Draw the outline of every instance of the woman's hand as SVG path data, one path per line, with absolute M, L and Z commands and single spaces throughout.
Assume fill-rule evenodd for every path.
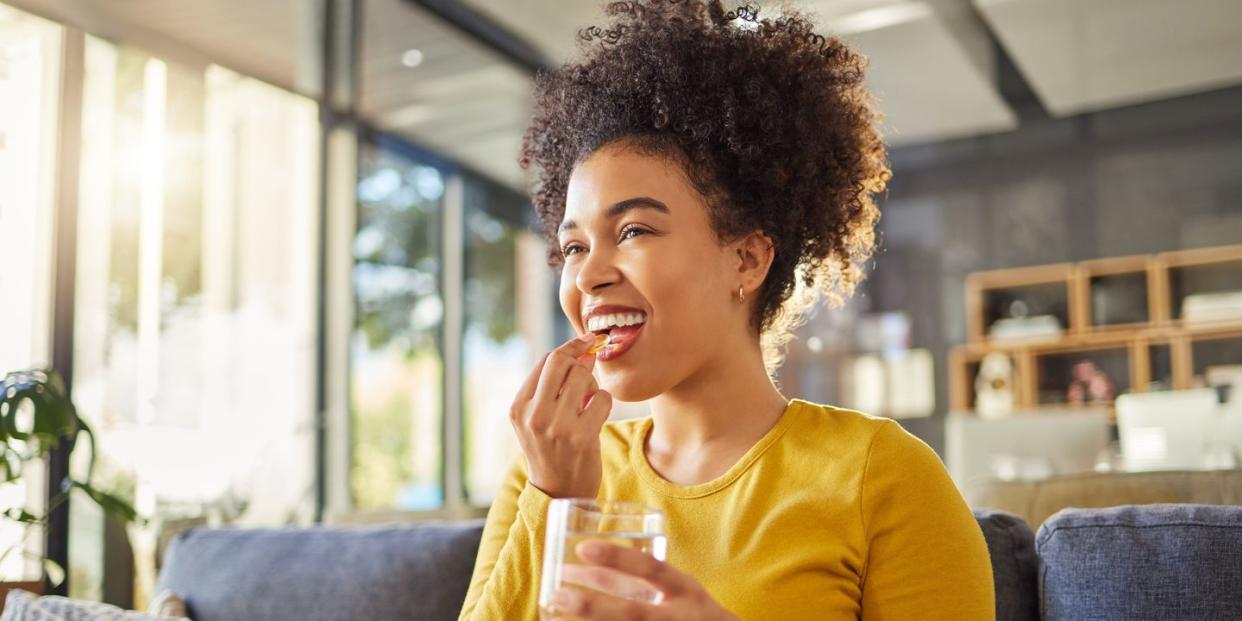
M 557 612 L 595 621 L 624 620 L 656 620 L 679 621 L 690 619 L 702 621 L 737 621 L 737 617 L 722 607 L 694 578 L 675 569 L 670 565 L 640 551 L 596 541 L 588 541 L 580 544 L 577 550 L 580 559 L 589 564 L 587 570 L 597 570 L 589 582 L 596 591 L 584 591 L 561 588 L 553 598 Z M 625 590 L 625 585 L 616 583 L 632 583 L 634 578 L 644 580 L 663 595 L 659 605 L 619 598 L 599 591 Z M 617 574 L 624 574 L 618 582 Z
M 528 480 L 552 498 L 596 498 L 602 479 L 602 461 L 600 451 L 600 432 L 610 413 L 612 405 L 611 394 L 599 389 L 592 373 L 595 357 L 589 350 L 596 337 L 589 333 L 565 343 L 548 354 L 534 369 L 512 403 L 510 418 L 528 464 Z

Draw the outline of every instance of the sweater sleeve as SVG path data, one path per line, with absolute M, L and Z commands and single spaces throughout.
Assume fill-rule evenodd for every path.
M 458 621 L 505 619 L 532 621 L 538 618 L 537 605 L 546 513 L 551 498 L 527 480 L 524 457 L 519 456 L 507 474 L 487 516 L 471 581 Z
M 991 620 L 995 617 L 994 588 L 989 555 L 982 532 L 939 458 L 930 447 L 892 421 L 884 421 L 872 440 L 862 478 L 860 497 L 863 527 L 867 542 L 867 559 L 862 574 L 862 621 L 917 619 Z

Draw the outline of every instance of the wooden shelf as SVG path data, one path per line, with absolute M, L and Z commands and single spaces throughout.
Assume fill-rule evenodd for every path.
M 1161 287 L 1157 277 L 1159 267 L 1157 258 L 1153 256 L 1131 256 L 1087 261 L 1077 264 L 1073 285 L 1078 291 L 1076 298 L 1082 302 L 1075 309 L 1080 313 L 1075 322 L 1082 331 L 1140 328 L 1159 323 L 1155 309 L 1159 303 Z M 1127 277 L 1141 284 L 1142 289 L 1132 302 L 1136 301 L 1141 304 L 1142 316 L 1130 322 L 1098 322 L 1094 316 L 1097 309 L 1093 293 L 1096 281 L 1116 281 Z
M 1039 364 L 1047 357 L 1079 353 L 1086 355 L 1111 350 L 1126 351 L 1128 369 L 1124 377 L 1110 377 L 1116 390 L 1127 385 L 1134 392 L 1148 391 L 1154 381 L 1164 382 L 1168 375 L 1173 389 L 1193 388 L 1195 380 L 1195 343 L 1205 344 L 1242 338 L 1242 318 L 1188 322 L 1178 317 L 1181 301 L 1172 299 L 1175 294 L 1185 296 L 1186 281 L 1170 284 L 1182 274 L 1171 277 L 1170 270 L 1206 268 L 1211 284 L 1219 289 L 1223 273 L 1229 287 L 1235 278 L 1242 283 L 1242 244 L 1148 255 L 1119 257 L 1007 270 L 995 270 L 968 275 L 966 282 L 967 342 L 950 350 L 950 408 L 955 412 L 970 412 L 974 405 L 974 377 L 978 364 L 988 353 L 1003 352 L 1013 358 L 1015 405 L 1019 409 L 1085 407 L 1092 404 L 1039 403 Z M 987 303 L 990 293 L 1000 291 L 1011 295 L 1027 286 L 1064 285 L 1069 322 L 1059 334 L 1027 339 L 1000 340 L 987 337 Z M 1096 319 L 1106 319 L 1103 309 L 1093 309 L 1093 286 L 1106 287 L 1111 280 L 1114 291 L 1122 291 L 1121 300 L 1136 300 L 1145 305 L 1146 321 L 1097 324 Z M 1242 342 L 1238 345 L 1238 363 L 1242 365 Z M 1158 362 L 1160 377 L 1152 377 Z M 1218 359 L 1221 349 L 1214 350 Z
M 1186 295 L 1192 292 L 1211 293 L 1242 290 L 1242 253 L 1237 250 L 1240 246 L 1228 246 L 1163 253 L 1157 256 L 1164 288 L 1164 301 L 1168 308 L 1168 317 L 1171 322 L 1182 321 L 1182 304 Z M 1222 280 L 1229 281 L 1222 285 Z M 1196 325 L 1203 322 L 1197 320 Z
M 1074 289 L 1071 285 L 1075 269 L 1072 263 L 982 272 L 969 274 L 966 281 L 966 305 L 968 316 L 968 338 L 972 341 L 985 341 L 987 292 L 1009 289 L 1018 289 L 1048 285 L 1065 286 L 1068 318 L 1072 324 L 1076 302 Z M 1061 327 L 1063 333 L 1071 331 L 1073 325 L 1066 325 Z

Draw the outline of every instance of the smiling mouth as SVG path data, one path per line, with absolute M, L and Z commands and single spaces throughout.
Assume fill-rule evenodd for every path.
M 645 326 L 647 318 L 645 313 L 638 311 L 614 313 L 592 316 L 586 322 L 587 330 L 594 334 L 608 336 L 607 341 L 597 349 L 597 360 L 604 362 L 616 359 L 630 349 Z
M 637 310 L 636 312 L 614 313 L 590 317 L 586 322 L 587 330 L 598 335 L 610 334 L 614 329 L 646 324 L 646 313 Z

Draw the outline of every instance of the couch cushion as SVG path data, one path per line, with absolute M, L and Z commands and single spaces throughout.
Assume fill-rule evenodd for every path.
M 1036 549 L 1041 559 L 1040 586 L 1041 604 L 1046 619 L 1124 619 L 1128 620 L 1237 619 L 1242 608 L 1242 507 L 1176 504 L 1122 506 L 1103 510 L 1066 509 L 1052 516 L 1040 528 L 1036 538 Z
M 194 621 L 234 621 L 244 619 L 263 619 L 273 621 L 309 621 L 345 619 L 442 621 L 456 620 L 466 594 L 481 535 L 482 520 L 458 524 L 432 524 L 383 527 L 331 527 L 296 529 L 196 529 L 180 534 L 169 547 L 157 586 L 183 595 Z
M 1037 593 L 1037 579 L 1038 561 L 1034 546 L 1034 534 L 1026 523 L 1016 515 L 990 509 L 974 509 L 973 513 L 983 532 L 988 548 L 994 578 L 997 621 L 1037 621 L 1039 617 Z
M 187 618 L 147 614 L 126 610 L 104 603 L 75 600 L 57 596 L 39 596 L 23 590 L 10 590 L 6 597 L 0 621 L 191 621 Z

